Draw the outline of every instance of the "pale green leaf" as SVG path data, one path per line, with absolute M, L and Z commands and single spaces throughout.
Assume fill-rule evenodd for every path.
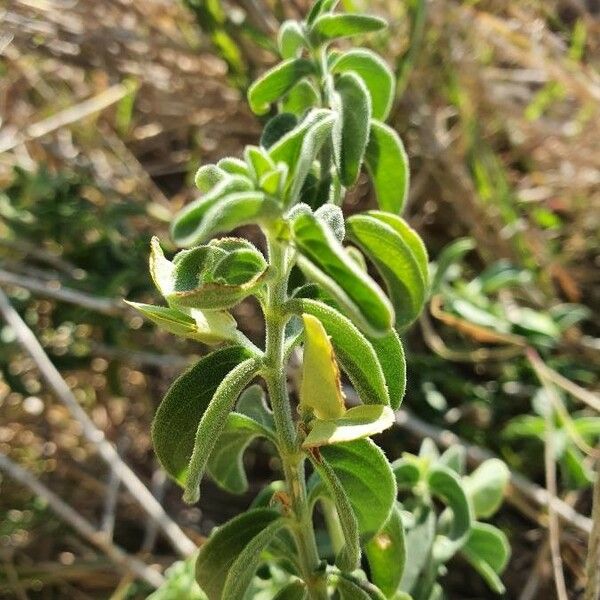
M 357 35 L 377 31 L 384 29 L 387 25 L 386 21 L 378 17 L 368 15 L 347 13 L 345 14 L 323 14 L 316 18 L 310 29 L 310 36 L 314 43 L 320 43 L 329 40 Z
M 331 419 L 314 419 L 310 425 L 310 432 L 302 444 L 304 448 L 316 447 L 325 445 L 351 441 L 380 433 L 393 425 L 395 421 L 394 412 L 389 406 L 377 405 L 361 405 L 347 410 L 342 416 Z
M 504 494 L 510 478 L 510 471 L 504 462 L 498 459 L 489 459 L 484 462 L 469 476 L 465 478 L 464 482 L 465 488 L 472 502 L 476 517 L 489 518 L 496 512 L 502 503 Z
M 311 61 L 299 58 L 285 60 L 265 73 L 250 86 L 248 93 L 248 100 L 252 111 L 258 114 L 263 114 L 267 112 L 270 104 L 276 101 L 288 91 L 301 79 L 315 72 L 315 66 Z
M 280 54 L 283 59 L 288 59 L 297 58 L 299 54 L 306 45 L 306 41 L 301 26 L 297 21 L 287 20 L 282 23 L 279 29 L 278 36 L 278 46 Z
M 372 117 L 383 122 L 387 117 L 391 109 L 394 96 L 394 76 L 385 61 L 372 51 L 362 48 L 348 50 L 339 55 L 332 63 L 330 69 L 332 73 L 352 72 L 358 75 L 364 82 L 368 90 L 371 99 Z
M 379 206 L 382 210 L 396 214 L 401 214 L 408 194 L 409 180 L 409 169 L 408 158 L 401 140 L 397 133 L 390 127 L 379 121 L 372 120 L 370 128 L 369 142 L 365 154 L 365 164 L 371 177 Z

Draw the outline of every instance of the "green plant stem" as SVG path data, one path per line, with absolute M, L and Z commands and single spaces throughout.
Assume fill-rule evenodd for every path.
M 284 357 L 285 327 L 288 317 L 285 312 L 283 306 L 286 301 L 289 270 L 289 264 L 286 248 L 276 240 L 268 239 L 271 268 L 277 273 L 269 286 L 264 312 L 266 329 L 266 347 L 264 361 L 264 376 L 268 389 L 276 427 L 283 470 L 287 486 L 294 525 L 293 531 L 308 592 L 311 600 L 327 600 L 326 582 L 323 574 L 318 572 L 320 562 L 307 497 L 305 479 L 305 457 L 301 450 L 293 419 L 288 393 Z

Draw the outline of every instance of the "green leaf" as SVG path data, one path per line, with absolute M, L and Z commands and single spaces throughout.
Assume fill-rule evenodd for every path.
M 388 26 L 385 20 L 377 17 L 361 14 L 324 14 L 315 19 L 310 29 L 310 36 L 312 41 L 316 43 L 323 43 L 324 41 L 377 31 L 383 29 Z
M 339 242 L 343 242 L 345 235 L 345 228 L 344 217 L 341 207 L 328 203 L 319 207 L 314 213 L 315 217 L 328 226 L 334 234 L 336 238 Z
M 217 166 L 223 170 L 231 175 L 239 175 L 249 179 L 251 178 L 251 173 L 249 168 L 247 164 L 242 160 L 238 158 L 232 157 L 224 157 L 217 162 Z
M 252 385 L 243 392 L 237 404 L 237 411 L 228 415 L 225 428 L 210 456 L 207 466 L 207 470 L 212 479 L 222 488 L 233 494 L 241 494 L 247 492 L 248 484 L 243 462 L 243 455 L 250 442 L 260 436 L 268 439 L 275 444 L 277 443 L 272 415 L 266 406 L 261 386 Z
M 381 335 L 391 328 L 393 321 L 393 311 L 388 299 L 380 288 L 368 275 L 364 273 L 348 255 L 330 230 L 322 224 L 312 214 L 302 213 L 295 217 L 292 224 L 295 243 L 302 256 L 299 260 L 298 264 L 308 278 L 322 285 L 327 291 L 360 328 L 374 335 Z
M 406 362 L 402 342 L 397 332 L 393 330 L 382 336 L 366 336 L 374 349 L 382 369 L 387 387 L 391 407 L 395 410 L 399 408 L 405 393 L 406 385 Z
M 305 79 L 300 81 L 292 87 L 281 103 L 281 109 L 286 113 L 290 113 L 300 118 L 310 109 L 321 105 L 321 96 L 319 91 L 311 81 Z
M 126 301 L 131 306 L 137 310 L 144 316 L 167 331 L 176 335 L 201 342 L 209 345 L 234 340 L 237 333 L 237 323 L 230 314 L 224 311 L 193 311 L 197 319 L 184 312 L 173 308 Z
M 423 504 L 418 504 L 413 510 L 413 515 L 414 519 L 409 526 L 406 527 L 405 536 L 405 543 L 410 558 L 406 561 L 400 585 L 402 591 L 407 592 L 412 591 L 420 575 L 430 564 L 432 548 L 435 537 L 436 519 L 434 510 L 430 506 Z
M 585 465 L 585 456 L 574 446 L 569 444 L 565 448 L 559 460 L 563 485 L 568 489 L 584 489 L 594 482 L 594 472 Z
M 207 541 L 201 546 L 196 565 L 196 578 L 201 588 L 207 595 L 209 600 L 230 600 L 222 595 L 227 576 L 236 560 L 251 541 L 262 531 L 281 518 L 280 513 L 271 509 L 261 508 L 248 511 L 234 518 L 222 526 L 215 529 Z
M 221 232 L 228 232 L 238 227 L 249 224 L 269 225 L 281 216 L 281 207 L 279 203 L 260 192 L 253 191 L 227 195 L 211 207 L 204 215 L 194 232 L 189 234 L 185 245 L 200 243 Z
M 299 54 L 306 45 L 306 41 L 301 26 L 297 21 L 287 20 L 281 24 L 278 35 L 278 46 L 280 54 L 283 59 L 288 59 L 297 58 Z
M 334 470 L 347 494 L 358 522 L 361 539 L 367 541 L 380 531 L 388 519 L 396 498 L 396 484 L 391 468 L 383 452 L 368 438 L 329 446 L 320 447 L 320 451 L 323 458 Z
M 283 527 L 285 522 L 282 517 L 271 522 L 253 537 L 239 553 L 234 562 L 232 563 L 226 578 L 221 597 L 225 600 L 243 597 L 261 561 L 261 553 L 274 539 L 277 534 Z
M 318 16 L 324 13 L 329 12 L 333 10 L 337 4 L 339 0 L 316 0 L 313 4 L 307 16 L 306 21 L 309 25 L 313 23 Z
M 270 156 L 275 163 L 283 162 L 289 166 L 289 173 L 285 188 L 285 200 L 287 205 L 293 205 L 297 200 L 305 180 L 322 145 L 329 136 L 334 123 L 334 117 L 330 111 L 318 109 L 313 111 L 295 128 L 285 135 L 269 149 Z
M 333 348 L 325 330 L 319 319 L 309 314 L 303 314 L 304 334 L 304 349 L 299 409 L 302 414 L 313 415 L 318 419 L 334 419 L 343 415 L 345 411 L 344 400 L 341 388 L 340 375 Z
M 400 217 L 379 211 L 371 211 L 353 216 L 347 221 L 347 236 L 363 250 L 378 269 L 387 286 L 394 307 L 396 319 L 395 323 L 398 328 L 405 328 L 418 316 L 424 303 L 427 290 L 427 260 L 422 243 L 414 231 L 410 229 Z
M 239 346 L 231 346 L 214 352 L 203 357 L 191 368 L 183 374 L 172 384 L 156 412 L 152 426 L 152 437 L 155 451 L 161 464 L 168 474 L 181 485 L 185 485 L 188 464 L 193 451 L 195 436 L 198 425 L 219 384 L 230 371 L 252 356 L 249 351 Z
M 365 154 L 365 164 L 372 180 L 375 192 L 379 206 L 382 210 L 396 214 L 401 214 L 408 194 L 409 182 L 409 167 L 408 158 L 401 140 L 397 133 L 390 127 L 376 120 L 371 120 L 369 140 Z
M 431 284 L 431 294 L 439 292 L 442 284 L 446 277 L 450 268 L 461 260 L 467 253 L 475 248 L 475 242 L 470 238 L 460 238 L 445 246 L 439 255 L 436 261 Z
M 437 535 L 433 547 L 433 556 L 436 561 L 443 563 L 450 559 L 464 544 L 468 538 L 473 522 L 473 512 L 465 491 L 458 476 L 451 470 L 438 464 L 432 466 L 428 474 L 427 481 L 432 494 L 445 503 L 452 511 L 452 521 L 448 535 Z
M 212 398 L 201 418 L 196 431 L 193 451 L 189 463 L 185 482 L 184 501 L 191 503 L 197 502 L 200 496 L 200 482 L 204 473 L 207 463 L 220 435 L 224 430 L 227 420 L 227 416 L 232 409 L 240 393 L 257 374 L 262 362 L 257 358 L 250 358 L 234 367 L 222 380 L 216 389 Z
M 393 598 L 399 587 L 406 559 L 406 552 L 404 530 L 399 507 L 396 503 L 383 529 L 365 545 L 365 551 L 368 561 L 372 580 L 381 590 L 387 598 Z
M 380 433 L 393 425 L 395 421 L 394 412 L 389 406 L 377 405 L 361 405 L 347 410 L 342 416 L 331 419 L 314 419 L 310 426 L 311 430 L 301 446 L 308 448 L 351 441 Z
M 494 526 L 483 523 L 474 523 L 468 540 L 461 552 L 474 569 L 480 574 L 494 592 L 501 594 L 505 593 L 505 588 L 498 576 L 504 571 L 510 556 L 510 547 L 507 539 L 503 532 Z
M 339 577 L 336 589 L 337 589 L 340 599 L 341 600 L 371 600 L 371 596 L 354 582 L 343 577 Z
M 171 236 L 177 245 L 184 247 L 190 246 L 196 242 L 195 233 L 205 214 L 211 208 L 222 198 L 232 194 L 251 191 L 253 186 L 252 182 L 246 177 L 239 175 L 232 175 L 227 177 L 214 186 L 210 191 L 186 206 L 176 214 L 171 224 Z
M 359 175 L 369 136 L 371 113 L 371 102 L 368 90 L 363 80 L 352 71 L 336 76 L 335 83 L 336 96 L 334 105 L 339 115 L 333 127 L 334 153 L 342 184 L 348 187 L 355 183 Z
M 286 304 L 286 309 L 297 314 L 308 313 L 319 319 L 331 339 L 336 356 L 342 368 L 348 375 L 363 404 L 389 404 L 385 379 L 375 351 L 369 342 L 350 320 L 343 316 L 340 312 L 320 301 L 307 298 L 297 298 L 290 301 Z
M 465 447 L 459 444 L 456 444 L 451 446 L 443 452 L 439 459 L 439 463 L 447 467 L 459 475 L 464 475 L 466 467 L 466 452 Z
M 413 489 L 416 484 L 420 481 L 421 475 L 421 470 L 416 462 L 407 458 L 399 458 L 391 464 L 398 488 L 399 490 Z
M 308 597 L 305 584 L 299 580 L 295 580 L 287 585 L 278 592 L 274 598 L 274 600 L 308 600 Z
M 386 119 L 391 109 L 394 96 L 394 76 L 390 69 L 383 59 L 370 50 L 359 48 L 345 52 L 335 59 L 330 68 L 331 73 L 339 73 L 352 72 L 358 75 L 364 82 L 368 90 L 371 99 L 372 117 L 382 122 Z
M 469 476 L 464 479 L 464 483 L 466 491 L 472 502 L 476 517 L 488 518 L 492 516 L 498 509 L 502 503 L 504 494 L 510 478 L 510 471 L 504 462 L 498 459 L 489 459 L 484 462 Z
M 206 193 L 208 192 L 216 185 L 227 178 L 228 174 L 217 165 L 210 164 L 208 165 L 204 165 L 199 168 L 195 176 L 195 185 L 201 192 Z
M 360 549 L 359 528 L 354 508 L 344 486 L 339 478 L 335 468 L 325 459 L 309 454 L 312 463 L 334 502 L 344 537 L 345 543 L 336 558 L 336 564 L 342 571 L 353 571 L 358 567 L 361 553 Z
M 315 66 L 311 61 L 299 58 L 285 60 L 265 73 L 250 86 L 248 93 L 248 101 L 253 112 L 257 114 L 265 114 L 269 109 L 269 105 L 276 101 L 294 86 L 301 79 L 315 72 Z
M 169 302 L 178 306 L 205 309 L 227 308 L 236 304 L 262 286 L 267 275 L 267 264 L 262 254 L 249 241 L 239 238 L 223 238 L 216 240 L 212 240 L 209 244 L 180 252 L 173 258 L 170 290 L 165 296 Z
M 298 125 L 298 120 L 296 116 L 288 112 L 284 112 L 275 116 L 267 122 L 262 133 L 260 142 L 263 147 L 267 149 L 270 148 L 285 135 L 294 129 Z
M 207 600 L 206 596 L 201 590 L 195 579 L 194 570 L 195 570 L 196 552 L 185 560 L 177 561 L 171 564 L 165 571 L 165 582 L 154 592 L 147 596 L 146 600 L 177 600 L 181 598 L 188 600 Z
M 254 180 L 257 182 L 267 173 L 272 170 L 275 166 L 270 157 L 264 148 L 250 145 L 245 147 L 244 152 L 244 158 L 246 163 L 249 167 L 253 175 Z

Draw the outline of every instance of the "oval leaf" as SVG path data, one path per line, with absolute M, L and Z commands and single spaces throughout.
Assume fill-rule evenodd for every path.
M 285 523 L 284 519 L 280 517 L 271 522 L 267 525 L 251 539 L 239 553 L 229 569 L 222 592 L 222 598 L 226 600 L 238 598 L 243 598 L 260 563 L 261 553 L 273 540 L 277 534 L 283 527 Z
M 490 459 L 485 461 L 469 476 L 464 479 L 466 491 L 472 502 L 476 517 L 487 518 L 492 516 L 498 509 L 502 503 L 504 494 L 510 478 L 510 471 L 504 462 L 499 459 Z
M 269 105 L 276 101 L 295 85 L 299 80 L 315 72 L 315 68 L 313 63 L 305 59 L 297 58 L 285 60 L 268 71 L 252 84 L 248 92 L 248 101 L 253 112 L 257 114 L 265 114 L 269 109 Z
M 451 470 L 438 464 L 433 466 L 428 474 L 427 481 L 432 494 L 444 502 L 452 511 L 452 522 L 449 535 L 438 535 L 433 546 L 433 558 L 441 563 L 443 563 L 450 559 L 467 541 L 473 522 L 472 508 L 458 476 Z
M 317 418 L 312 422 L 310 431 L 302 445 L 305 448 L 315 447 L 351 441 L 380 433 L 393 425 L 395 421 L 394 412 L 389 406 L 375 405 L 362 405 L 350 409 L 338 418 L 322 420 Z
M 301 26 L 297 21 L 287 20 L 281 24 L 278 35 L 278 47 L 280 54 L 283 59 L 289 59 L 296 58 L 306 44 L 306 41 Z
M 316 18 L 310 29 L 310 36 L 314 43 L 322 43 L 329 40 L 346 37 L 377 31 L 384 29 L 387 25 L 386 21 L 378 17 L 368 15 L 347 13 L 345 14 L 324 14 Z
M 330 230 L 311 214 L 303 213 L 296 216 L 292 223 L 294 238 L 297 248 L 307 260 L 299 260 L 298 264 L 309 278 L 323 286 L 360 327 L 376 335 L 381 335 L 391 328 L 393 321 L 393 310 L 386 296 L 376 283 L 364 272 L 346 252 Z
M 245 512 L 214 530 L 208 540 L 201 546 L 196 563 L 196 579 L 209 600 L 225 600 L 222 594 L 226 578 L 233 564 L 250 542 L 262 531 L 281 518 L 280 514 L 273 509 L 260 508 Z
M 319 319 L 331 339 L 338 360 L 342 368 L 348 375 L 363 404 L 388 404 L 388 394 L 383 373 L 376 354 L 372 346 L 362 333 L 354 326 L 352 322 L 335 309 L 320 301 L 307 298 L 297 299 L 288 302 L 285 308 L 297 314 L 308 313 Z
M 357 518 L 361 537 L 365 541 L 370 539 L 381 530 L 389 517 L 396 498 L 396 484 L 391 468 L 384 454 L 371 440 L 365 439 L 353 441 L 320 448 L 320 453 L 335 472 L 347 494 Z
M 239 346 L 232 346 L 214 352 L 202 358 L 172 384 L 156 412 L 152 425 L 152 438 L 156 454 L 161 464 L 168 474 L 181 485 L 185 485 L 187 467 L 193 451 L 195 436 L 198 425 L 215 391 L 225 376 L 234 368 L 252 356 L 249 351 Z
M 191 503 L 197 502 L 200 496 L 200 482 L 211 454 L 226 424 L 227 416 L 233 407 L 238 397 L 242 391 L 258 373 L 261 363 L 259 359 L 253 357 L 237 365 L 222 379 L 201 418 L 196 431 L 193 451 L 189 463 L 185 482 L 184 501 Z
M 409 180 L 409 167 L 408 158 L 401 140 L 397 133 L 390 127 L 379 121 L 371 120 L 369 140 L 365 154 L 365 160 L 366 166 L 372 180 L 379 207 L 383 210 L 396 214 L 401 214 L 408 194 Z
M 394 307 L 397 328 L 405 328 L 417 317 L 423 306 L 426 295 L 426 281 L 424 271 L 428 266 L 423 260 L 422 246 L 416 244 L 416 234 L 405 225 L 399 217 L 379 212 L 374 211 L 364 214 L 355 215 L 347 221 L 347 236 L 362 249 L 376 266 L 385 281 Z M 390 217 L 398 222 L 394 223 L 385 222 Z
M 387 598 L 394 598 L 400 584 L 406 558 L 406 550 L 403 524 L 399 505 L 395 504 L 388 520 L 382 530 L 365 545 L 365 553 L 370 567 L 371 579 L 381 590 Z
M 348 187 L 354 184 L 358 177 L 368 141 L 371 115 L 371 102 L 367 87 L 362 79 L 352 71 L 336 76 L 335 85 L 336 94 L 335 107 L 340 115 L 333 127 L 334 152 L 341 182 Z
M 314 415 L 318 419 L 335 419 L 345 413 L 344 399 L 341 388 L 340 375 L 332 345 L 326 332 L 319 319 L 309 314 L 303 314 L 304 332 L 304 350 L 302 370 L 302 378 L 300 390 L 300 410 L 309 415 Z
M 394 96 L 394 77 L 390 69 L 383 59 L 370 50 L 359 48 L 345 52 L 335 59 L 330 68 L 331 73 L 339 73 L 352 72 L 356 74 L 363 80 L 369 93 L 371 101 L 372 117 L 381 121 L 385 120 L 390 112 Z

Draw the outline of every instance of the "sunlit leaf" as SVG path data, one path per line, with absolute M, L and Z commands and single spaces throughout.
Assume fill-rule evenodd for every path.
M 498 459 L 489 459 L 484 462 L 464 480 L 465 488 L 472 502 L 476 517 L 489 518 L 496 512 L 502 503 L 504 494 L 510 478 L 510 472 L 504 462 Z
M 321 43 L 328 40 L 345 37 L 377 31 L 384 29 L 387 25 L 386 21 L 378 17 L 361 14 L 323 14 L 316 18 L 310 29 L 310 36 L 314 43 Z

